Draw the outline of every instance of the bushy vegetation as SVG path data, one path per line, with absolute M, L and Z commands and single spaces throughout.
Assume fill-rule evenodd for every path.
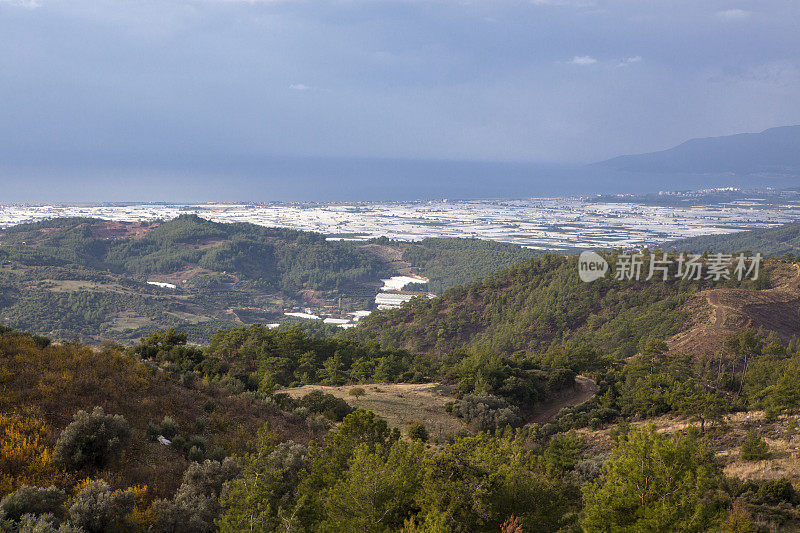
M 79 344 L 45 344 L 28 335 L 6 332 L 0 337 L 0 498 L 24 485 L 68 489 L 78 480 L 88 477 L 124 479 L 132 486 L 147 485 L 150 498 L 171 495 L 180 483 L 180 475 L 191 460 L 222 459 L 227 455 L 247 449 L 250 436 L 268 420 L 277 431 L 289 433 L 298 441 L 307 441 L 311 433 L 304 420 L 297 420 L 272 403 L 234 394 L 212 384 L 180 382 L 170 375 L 113 348 L 99 351 Z M 160 434 L 174 432 L 173 445 L 164 446 L 154 439 L 153 432 Z
M 403 441 L 370 413 L 357 411 L 345 418 L 341 426 L 328 434 L 322 444 L 312 446 L 310 450 L 288 446 L 281 447 L 263 436 L 258 453 L 249 458 L 241 480 L 234 482 L 224 501 L 226 512 L 222 519 L 222 531 L 237 531 L 251 526 L 260 531 L 270 531 L 288 522 L 294 528 L 315 530 L 360 531 L 412 530 L 496 531 L 513 511 L 524 526 L 543 531 L 554 531 L 571 520 L 568 511 L 577 505 L 577 492 L 567 479 L 559 480 L 542 476 L 545 466 L 535 454 L 526 450 L 522 436 L 492 437 L 463 437 L 440 449 L 426 449 L 420 444 Z
M 130 428 L 126 420 L 121 415 L 106 415 L 101 407 L 97 407 L 90 413 L 80 410 L 74 415 L 73 420 L 60 435 L 55 445 L 53 456 L 55 462 L 66 469 L 77 470 L 85 468 L 98 468 L 104 466 L 111 456 L 121 448 L 126 440 L 130 438 Z
M 424 424 L 420 421 L 415 421 L 410 424 L 407 432 L 408 436 L 411 440 L 423 442 L 428 442 L 429 434 Z
M 312 384 L 343 385 L 348 383 L 399 382 L 417 383 L 441 380 L 455 384 L 457 396 L 474 395 L 502 398 L 517 415 L 497 418 L 501 428 L 508 423 L 515 426 L 521 422 L 517 406 L 544 401 L 560 391 L 574 386 L 575 371 L 563 368 L 548 368 L 537 365 L 526 356 L 510 357 L 482 356 L 455 352 L 443 360 L 432 355 L 414 354 L 402 349 L 384 350 L 373 344 L 363 344 L 349 339 L 313 337 L 298 329 L 283 330 L 254 325 L 249 327 L 218 331 L 205 349 L 188 345 L 185 335 L 173 331 L 157 332 L 130 349 L 132 353 L 146 360 L 152 361 L 185 380 L 199 374 L 202 379 L 225 387 L 234 392 L 251 391 L 266 395 L 274 394 L 282 387 Z M 300 407 L 312 413 L 322 414 L 332 420 L 339 420 L 349 412 L 346 401 L 314 391 L 296 403 L 281 395 L 276 395 L 282 408 L 289 410 Z M 496 427 L 489 421 L 490 415 L 482 415 L 483 422 L 476 422 L 475 427 Z M 353 387 L 357 395 L 365 394 L 363 388 Z M 464 404 L 464 413 L 474 412 Z
M 515 427 L 521 424 L 522 420 L 519 409 L 503 398 L 490 395 L 474 395 L 468 394 L 453 404 L 451 410 L 454 415 L 462 419 L 469 425 L 479 431 L 486 431 L 505 428 L 506 426 Z
M 53 461 L 52 451 L 46 444 L 50 432 L 44 421 L 31 413 L 16 413 L 12 411 L 7 413 L 0 413 L 0 495 L 4 495 L 27 484 L 45 486 L 56 481 L 59 471 Z
M 160 532 L 190 531 L 200 533 L 216 531 L 215 522 L 222 509 L 219 499 L 225 483 L 238 477 L 239 466 L 229 458 L 220 462 L 208 460 L 202 463 L 193 462 L 186 471 L 181 484 L 172 500 L 163 500 L 155 502 L 154 509 L 157 519 L 154 530 Z
M 633 429 L 623 437 L 597 480 L 584 486 L 585 516 L 581 525 L 588 531 L 704 531 L 712 529 L 726 503 L 715 493 L 721 482 L 721 471 L 694 435 L 659 436 L 652 428 Z
M 102 533 L 108 531 L 123 531 L 127 529 L 132 529 L 136 526 L 127 516 L 133 511 L 136 501 L 136 489 L 112 490 L 104 480 L 87 481 L 77 493 L 71 503 L 68 510 L 70 523 L 74 526 L 91 533 Z
M 54 486 L 46 487 L 30 486 L 24 485 L 15 491 L 5 496 L 0 502 L 0 507 L 6 519 L 13 521 L 18 521 L 26 514 L 38 515 L 49 514 L 56 518 L 62 518 L 64 514 L 64 507 L 67 497 L 64 491 Z
M 754 430 L 749 430 L 741 444 L 741 458 L 747 461 L 755 461 L 768 459 L 770 456 L 768 443 Z

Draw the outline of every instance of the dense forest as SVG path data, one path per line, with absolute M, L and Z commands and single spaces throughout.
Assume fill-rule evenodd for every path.
M 389 274 L 386 266 L 373 256 L 345 243 L 327 240 L 320 234 L 241 223 L 224 224 L 204 220 L 194 215 L 182 215 L 170 221 L 154 223 L 137 238 L 108 238 L 103 230 L 106 222 L 95 219 L 58 219 L 11 227 L 5 230 L 0 255 L 7 260 L 27 265 L 48 266 L 75 266 L 135 276 L 178 271 L 189 266 L 197 266 L 211 271 L 239 277 L 270 288 L 293 292 L 302 288 L 329 289 Z
M 430 238 L 408 246 L 404 249 L 402 257 L 420 274 L 430 279 L 429 289 L 438 294 L 451 287 L 484 277 L 509 266 L 536 256 L 538 252 L 517 245 L 478 239 Z

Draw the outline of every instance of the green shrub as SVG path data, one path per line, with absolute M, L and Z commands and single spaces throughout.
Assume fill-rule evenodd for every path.
M 87 533 L 81 528 L 72 526 L 69 522 L 58 525 L 57 519 L 50 513 L 39 515 L 27 514 L 22 516 L 17 527 L 16 531 L 20 533 Z
M 424 442 L 428 442 L 429 434 L 425 426 L 422 422 L 418 421 L 414 421 L 409 427 L 408 431 L 408 435 L 410 439 L 417 441 Z
M 360 397 L 365 395 L 366 393 L 365 389 L 361 387 L 354 387 L 349 390 L 348 394 L 356 398 Z
M 298 404 L 302 407 L 307 408 L 309 412 L 322 414 L 328 418 L 335 421 L 342 421 L 344 417 L 353 412 L 353 408 L 348 405 L 346 401 L 331 394 L 324 393 L 318 389 L 309 393 L 298 400 Z
M 785 502 L 793 505 L 798 502 L 798 495 L 790 480 L 784 478 L 774 480 L 767 480 L 763 481 L 758 489 L 757 494 L 766 501 L 773 505 Z
M 749 430 L 741 445 L 741 456 L 743 460 L 752 461 L 768 459 L 770 455 L 768 445 L 764 439 L 754 430 Z
M 204 453 L 201 449 L 196 446 L 192 446 L 187 456 L 188 460 L 195 462 L 201 462 L 204 458 Z
M 61 490 L 53 486 L 46 488 L 27 486 L 22 486 L 17 490 L 5 496 L 0 503 L 0 508 L 5 514 L 6 518 L 17 521 L 25 514 L 43 514 L 50 513 L 57 517 L 61 517 L 64 513 L 63 505 L 66 499 L 66 494 Z
M 81 410 L 74 415 L 73 420 L 60 435 L 54 448 L 53 459 L 66 469 L 80 469 L 86 467 L 103 467 L 110 456 L 121 448 L 124 443 L 130 436 L 131 431 L 129 425 L 121 415 L 106 415 L 101 407 L 95 407 L 91 414 Z
M 239 468 L 233 460 L 228 458 L 222 461 L 207 460 L 202 463 L 193 462 L 184 474 L 182 483 L 172 500 L 158 500 L 154 505 L 158 518 L 154 530 L 158 532 L 166 532 L 189 531 L 195 533 L 210 533 L 217 530 L 214 523 L 222 510 L 219 499 L 224 484 L 236 478 L 239 474 Z
M 135 491 L 132 489 L 112 491 L 107 483 L 102 480 L 88 482 L 80 492 L 75 497 L 69 509 L 70 522 L 75 526 L 82 528 L 90 533 L 101 533 L 111 531 L 124 531 L 132 527 L 126 516 L 132 511 L 135 504 Z
M 160 434 L 168 439 L 172 439 L 178 432 L 178 428 L 177 424 L 174 419 L 169 416 L 165 416 L 162 420 L 160 427 Z
M 504 428 L 508 426 L 516 427 L 522 423 L 522 418 L 517 407 L 508 403 L 504 398 L 492 395 L 476 395 L 468 394 L 454 404 L 452 410 L 452 414 L 463 419 L 477 430 L 488 431 Z
M 543 455 L 548 467 L 551 472 L 559 472 L 573 470 L 582 457 L 586 444 L 582 438 L 578 437 L 574 430 L 568 433 L 555 435 L 548 444 Z
M 171 440 L 178 434 L 178 425 L 172 417 L 168 416 L 164 416 L 161 423 L 159 424 L 148 423 L 147 433 L 150 440 L 155 441 L 159 435 Z

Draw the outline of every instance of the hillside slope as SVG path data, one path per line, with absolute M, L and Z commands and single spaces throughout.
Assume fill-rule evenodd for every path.
M 415 300 L 398 310 L 375 313 L 348 334 L 364 341 L 375 340 L 388 347 L 402 347 L 417 351 L 445 354 L 459 347 L 503 353 L 512 353 L 519 350 L 544 352 L 551 346 L 560 345 L 567 341 L 588 342 L 620 354 L 631 354 L 636 351 L 640 340 L 648 334 L 667 336 L 678 331 L 684 318 L 678 309 L 694 288 L 677 284 L 649 284 L 646 291 L 641 285 L 623 284 L 610 279 L 602 283 L 584 284 L 577 277 L 577 258 L 548 254 L 540 258 L 528 261 L 481 280 L 450 289 L 440 297 L 429 301 Z
M 712 289 L 700 292 L 682 308 L 692 317 L 692 325 L 669 340 L 670 349 L 676 352 L 711 355 L 722 347 L 726 338 L 738 332 L 748 329 L 774 333 L 785 345 L 800 336 L 800 264 L 787 264 L 779 265 L 773 272 L 775 288 L 763 290 L 750 290 L 727 288 Z
M 170 496 L 175 490 L 189 461 L 175 446 L 166 447 L 148 438 L 148 424 L 158 424 L 167 415 L 176 422 L 179 434 L 188 442 L 201 440 L 208 454 L 218 447 L 228 454 L 249 450 L 255 432 L 268 422 L 273 431 L 282 438 L 306 443 L 311 436 L 304 421 L 292 420 L 276 409 L 271 409 L 265 403 L 198 382 L 182 384 L 168 374 L 148 366 L 113 348 L 97 350 L 79 344 L 47 345 L 42 339 L 0 330 L 0 415 L 20 415 L 31 421 L 40 421 L 43 426 L 40 437 L 45 446 L 52 448 L 59 434 L 72 420 L 78 410 L 90 412 L 96 407 L 104 408 L 105 413 L 123 416 L 133 430 L 124 454 L 90 474 L 107 480 L 115 487 L 147 485 L 149 498 Z M 61 484 L 80 481 L 66 472 Z M 25 482 L 25 477 L 16 476 L 16 483 Z
M 778 331 L 782 337 L 790 338 L 794 321 L 781 325 L 776 317 L 785 317 L 784 308 L 790 309 L 796 297 L 794 290 L 784 283 L 794 272 L 788 264 L 776 262 L 765 265 L 759 281 L 738 282 L 734 281 L 622 281 L 609 279 L 583 284 L 577 276 L 577 258 L 549 254 L 540 258 L 523 263 L 479 281 L 450 289 L 440 297 L 429 301 L 414 300 L 402 309 L 372 314 L 361 326 L 346 333 L 363 341 L 377 340 L 381 345 L 443 355 L 461 348 L 471 351 L 509 354 L 520 351 L 542 354 L 546 361 L 565 349 L 572 350 L 579 346 L 588 346 L 602 354 L 618 357 L 631 356 L 641 349 L 648 338 L 667 339 L 692 327 L 708 315 L 708 310 L 695 302 L 718 299 L 744 308 L 750 325 Z M 784 287 L 773 291 L 753 289 L 768 289 L 771 285 Z

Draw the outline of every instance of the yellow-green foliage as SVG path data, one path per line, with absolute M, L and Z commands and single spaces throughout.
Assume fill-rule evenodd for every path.
M 68 412 L 74 412 L 76 407 L 80 408 L 118 399 L 123 396 L 142 392 L 149 388 L 148 369 L 131 358 L 123 357 L 116 351 L 96 351 L 89 347 L 75 344 L 53 345 L 43 348 L 39 347 L 31 337 L 20 335 L 2 335 L 0 339 L 0 376 L 8 391 L 2 398 L 6 405 L 36 405 L 46 411 L 54 409 L 60 411 L 66 407 Z
M 69 490 L 70 478 L 88 474 L 52 466 L 55 443 L 78 411 L 91 412 L 98 407 L 111 414 L 124 416 L 131 429 L 130 440 L 107 460 L 91 466 L 91 475 L 108 479 L 114 489 L 135 485 L 148 485 L 148 499 L 172 496 L 188 463 L 182 447 L 167 447 L 148 439 L 147 426 L 169 416 L 182 431 L 181 437 L 186 441 L 207 443 L 209 454 L 220 448 L 230 454 L 249 450 L 251 436 L 267 420 L 283 438 L 307 442 L 310 433 L 303 420 L 290 420 L 276 408 L 249 396 L 237 396 L 213 386 L 182 384 L 170 374 L 153 370 L 133 356 L 112 348 L 100 350 L 76 343 L 54 344 L 47 345 L 28 335 L 0 330 L 0 415 L 17 421 L 28 410 L 38 415 L 39 426 L 33 437 L 19 437 L 20 430 L 12 430 L 13 436 L 5 436 L 2 444 L 10 449 L 41 450 L 42 461 L 29 460 L 39 452 L 30 452 L 18 462 L 29 465 L 29 471 L 21 470 L 10 462 L 14 455 L 4 451 L 0 466 L 0 494 L 5 494 L 23 483 L 46 486 L 52 483 Z M 34 473 L 48 472 L 44 465 L 50 465 L 52 475 L 35 477 Z M 203 408 L 209 403 L 214 406 L 212 413 Z M 0 426 L 0 438 L 5 434 Z
M 51 451 L 45 444 L 46 437 L 48 432 L 44 422 L 31 414 L 0 413 L 0 498 L 24 484 L 46 486 L 53 483 L 59 470 L 53 464 Z

